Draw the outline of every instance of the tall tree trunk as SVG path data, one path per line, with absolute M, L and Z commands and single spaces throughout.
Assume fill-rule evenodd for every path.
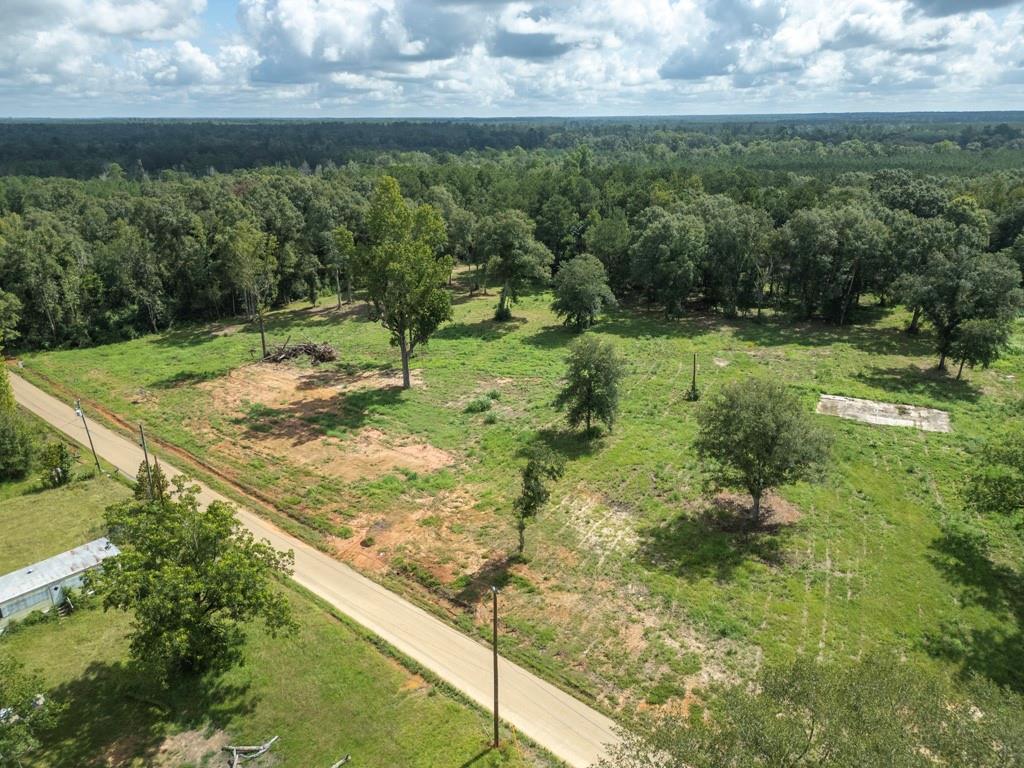
M 755 525 L 760 522 L 761 516 L 761 506 L 762 492 L 760 490 L 752 493 L 752 499 L 753 503 L 752 510 L 752 521 Z
M 945 361 L 947 356 L 945 351 L 940 352 L 940 357 L 937 368 L 940 370 L 945 370 L 946 366 Z
M 960 380 L 962 375 L 963 369 L 964 371 L 965 360 L 961 360 L 959 366 L 958 372 L 956 378 L 958 380 Z
M 336 297 L 337 299 L 337 308 L 340 310 L 342 307 L 342 295 L 340 281 L 340 277 L 339 270 L 335 268 Z
M 403 388 L 407 389 L 411 388 L 411 380 L 409 366 L 409 350 L 406 338 L 403 331 L 399 338 L 399 343 L 401 354 L 403 373 Z
M 914 306 L 911 321 L 905 332 L 912 335 L 916 335 L 920 330 L 919 326 L 921 313 L 922 311 L 920 306 Z
M 346 272 L 346 287 L 347 303 L 350 304 L 353 302 L 353 290 L 351 272 L 351 267 Z
M 525 548 L 525 530 L 526 526 L 524 518 L 520 518 L 518 522 L 518 553 L 522 555 Z
M 261 338 L 262 355 L 264 359 L 267 354 L 267 349 L 266 345 L 264 321 L 262 310 L 257 310 L 257 314 L 259 322 L 259 326 Z

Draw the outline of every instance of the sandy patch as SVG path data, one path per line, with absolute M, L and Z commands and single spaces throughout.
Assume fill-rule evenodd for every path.
M 713 362 L 717 367 L 722 368 L 727 367 L 730 363 L 730 361 L 723 358 L 718 357 L 714 357 Z
M 317 434 L 307 425 L 302 425 L 299 435 L 291 434 L 259 438 L 258 444 L 272 453 L 288 457 L 292 463 L 312 469 L 319 473 L 349 481 L 379 477 L 399 469 L 425 474 L 430 474 L 454 463 L 454 458 L 446 452 L 425 443 L 390 438 L 382 431 L 372 428 L 362 428 L 351 439 L 341 440 Z
M 165 768 L 170 768 L 183 765 L 199 765 L 204 757 L 212 753 L 220 753 L 221 749 L 228 744 L 228 737 L 223 731 L 216 731 L 209 735 L 200 730 L 188 730 L 165 738 L 149 765 Z
M 770 491 L 764 494 L 761 501 L 761 516 L 760 525 L 766 527 L 788 525 L 796 522 L 802 515 L 800 509 L 774 492 Z M 752 506 L 752 498 L 747 494 L 723 491 L 715 495 L 713 502 L 716 510 L 741 520 L 745 518 Z
M 635 549 L 638 542 L 633 517 L 629 509 L 621 505 L 610 503 L 602 496 L 580 486 L 561 501 L 555 511 L 566 515 L 568 523 L 577 533 L 580 547 L 597 555 L 601 565 L 610 554 L 625 554 Z
M 821 394 L 817 409 L 817 413 L 878 425 L 912 427 L 923 431 L 940 432 L 951 432 L 949 413 L 940 410 L 901 404 L 893 404 L 863 399 Z
M 335 370 L 301 368 L 285 364 L 255 363 L 235 368 L 225 376 L 199 383 L 198 387 L 210 393 L 216 408 L 225 413 L 235 411 L 246 404 L 256 404 L 278 408 L 320 403 L 325 400 L 332 400 L 345 393 L 360 390 L 401 388 L 403 376 L 399 370 L 369 370 L 351 374 Z M 420 371 L 412 371 L 413 385 L 422 385 Z
M 260 363 L 241 367 L 221 378 L 200 383 L 198 387 L 210 393 L 216 410 L 241 424 L 242 434 L 220 444 L 218 448 L 247 462 L 255 453 L 272 459 L 283 459 L 314 472 L 348 481 L 379 477 L 398 469 L 427 475 L 454 463 L 453 455 L 425 443 L 406 438 L 391 437 L 377 428 L 363 427 L 342 438 L 327 436 L 317 422 L 319 417 L 332 418 L 344 409 L 345 396 L 356 391 L 396 389 L 401 387 L 401 373 L 397 371 L 368 371 L 351 374 L 339 371 L 305 369 L 287 365 Z M 255 404 L 270 410 L 267 414 L 256 413 L 245 419 Z

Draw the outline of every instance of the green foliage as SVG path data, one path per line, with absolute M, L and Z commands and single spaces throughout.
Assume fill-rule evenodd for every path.
M 700 266 L 708 251 L 707 235 L 703 222 L 692 214 L 671 213 L 659 207 L 650 207 L 640 216 L 636 228 L 636 238 L 631 248 L 631 266 L 632 282 L 650 298 L 662 305 L 669 316 L 679 315 L 696 284 Z
M 546 482 L 559 479 L 564 471 L 564 461 L 548 450 L 534 448 L 521 472 L 521 489 L 520 494 L 513 503 L 513 509 L 516 515 L 518 536 L 518 553 L 522 554 L 525 547 L 525 532 L 527 525 L 540 511 L 550 498 L 550 493 Z
M 1015 420 L 1009 424 L 1000 435 L 987 442 L 977 456 L 970 474 L 965 494 L 968 501 L 975 509 L 986 514 L 1010 516 L 1017 519 L 1017 523 L 1024 524 L 1024 423 Z
M 552 307 L 556 315 L 564 319 L 565 324 L 573 326 L 576 330 L 581 331 L 593 324 L 597 315 L 607 308 L 615 307 L 617 302 L 609 286 L 605 268 L 597 258 L 586 253 L 563 263 L 556 274 L 553 283 L 555 297 Z
M 16 404 L 6 365 L 3 362 L 2 358 L 0 358 L 0 415 L 6 414 L 9 415 L 16 413 Z
M 709 464 L 711 476 L 721 486 L 745 489 L 752 496 L 751 522 L 760 521 L 762 496 L 766 490 L 810 477 L 824 465 L 828 456 L 830 439 L 783 384 L 763 378 L 752 377 L 729 383 L 699 408 L 697 417 L 699 432 L 694 446 L 699 456 Z
M 584 423 L 587 434 L 591 432 L 593 420 L 602 421 L 611 432 L 618 411 L 619 403 L 619 385 L 624 373 L 624 364 L 612 344 L 588 336 L 577 341 L 572 345 L 567 362 L 565 385 L 556 398 L 555 403 L 556 408 L 565 410 L 568 423 L 574 429 Z
M 293 628 L 286 600 L 274 587 L 273 577 L 291 572 L 293 553 L 279 553 L 267 543 L 257 542 L 235 517 L 230 505 L 216 501 L 201 509 L 194 487 L 187 486 L 184 478 L 174 478 L 174 495 L 152 502 L 129 501 L 107 508 L 106 521 L 112 540 L 121 548 L 121 555 L 106 564 L 91 583 L 102 596 L 104 609 L 132 610 L 131 654 L 139 662 L 150 666 L 165 679 L 226 669 L 239 662 L 247 624 L 259 619 L 271 634 Z
M 136 501 L 144 502 L 154 499 L 161 499 L 166 498 L 170 487 L 170 483 L 157 460 L 148 465 L 144 459 L 140 464 L 136 473 L 133 493 Z
M 1007 257 L 996 254 L 980 254 L 964 248 L 958 248 L 950 252 L 934 252 L 929 258 L 919 277 L 910 284 L 907 290 L 908 304 L 920 306 L 924 315 L 934 328 L 940 368 L 944 368 L 947 357 L 951 355 L 962 325 L 970 320 L 987 320 L 993 323 L 968 330 L 967 346 L 960 349 L 960 354 L 991 356 L 999 347 L 999 324 L 1008 324 L 1024 304 L 1024 294 L 1021 290 L 1021 273 L 1016 264 Z
M 495 315 L 495 320 L 504 321 L 511 317 L 510 303 L 516 302 L 520 294 L 527 286 L 542 283 L 549 278 L 553 256 L 546 246 L 536 240 L 533 235 L 534 225 L 527 215 L 518 210 L 506 210 L 489 216 L 480 222 L 476 238 L 477 248 L 486 260 L 488 274 L 498 280 L 502 287 Z
M 32 434 L 22 417 L 16 411 L 0 411 L 0 481 L 16 480 L 24 477 L 31 468 L 35 451 L 35 447 Z
M 40 480 L 44 487 L 54 488 L 68 484 L 72 479 L 72 470 L 75 458 L 65 442 L 57 440 L 45 445 L 39 454 Z
M 493 402 L 491 398 L 484 396 L 483 396 L 472 399 L 462 410 L 466 413 L 481 413 L 491 409 Z
M 17 328 L 20 320 L 22 305 L 20 299 L 14 294 L 0 289 L 0 353 L 9 343 L 18 339 L 20 335 Z
M 972 368 L 979 364 L 982 368 L 987 368 L 1000 357 L 1003 350 L 1008 346 L 1012 329 L 1012 319 L 1008 317 L 994 319 L 973 319 L 965 321 L 957 330 L 954 336 L 949 355 L 954 362 L 959 363 L 957 378 L 960 378 L 965 364 Z
M 453 268 L 450 257 L 437 258 L 436 252 L 445 241 L 444 222 L 432 206 L 420 206 L 414 213 L 409 210 L 393 178 L 385 176 L 379 181 L 370 205 L 369 224 L 373 246 L 363 267 L 363 279 L 367 287 L 367 295 L 381 324 L 389 331 L 392 345 L 399 347 L 402 359 L 404 388 L 411 387 L 409 360 L 418 345 L 425 344 L 440 325 L 451 318 L 451 298 L 445 286 Z
M 686 719 L 671 715 L 637 717 L 622 733 L 623 743 L 612 748 L 610 756 L 597 764 L 599 768 L 743 768 L 751 766 L 791 766 L 795 768 L 857 768 L 873 765 L 895 768 L 929 768 L 937 764 L 957 768 L 995 768 L 1016 763 L 1024 752 L 1024 723 L 1018 715 L 1024 702 L 1019 696 L 979 681 L 966 686 L 965 695 L 952 696 L 931 675 L 885 656 L 870 655 L 855 663 L 821 663 L 805 656 L 788 666 L 770 666 L 760 674 L 757 688 L 741 684 L 716 690 L 715 702 L 705 718 L 700 710 Z
M 0 654 L 0 732 L 0 768 L 21 768 L 23 759 L 39 745 L 40 734 L 53 726 L 64 707 L 45 695 L 46 690 L 41 675 L 26 672 L 21 664 L 5 654 Z

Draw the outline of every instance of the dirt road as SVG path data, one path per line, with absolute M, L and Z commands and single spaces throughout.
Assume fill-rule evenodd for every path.
M 294 538 L 252 512 L 236 505 L 238 517 L 256 536 L 267 539 L 276 548 L 295 551 L 294 580 L 461 691 L 490 711 L 492 703 L 492 657 L 490 647 L 486 647 L 322 552 Z M 500 686 L 500 716 L 506 721 L 574 767 L 584 768 L 600 757 L 604 746 L 617 740 L 611 720 L 504 658 L 499 660 Z M 85 428 L 73 409 L 11 372 L 11 382 L 18 403 L 83 445 L 87 445 Z M 142 449 L 133 441 L 89 419 L 89 426 L 97 454 L 133 478 L 143 458 Z M 227 499 L 202 484 L 200 497 L 203 503 Z M 169 477 L 182 473 L 161 458 L 161 464 Z

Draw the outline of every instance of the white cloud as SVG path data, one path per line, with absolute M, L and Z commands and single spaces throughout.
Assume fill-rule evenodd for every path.
M 205 114 L 262 110 L 275 102 L 281 115 L 319 111 L 325 114 L 609 114 L 780 110 L 952 108 L 1020 108 L 1024 73 L 1024 16 L 1020 0 L 515 0 L 238 0 L 236 29 L 209 29 L 206 0 L 0 0 L 6 24 L 0 29 L 0 114 L 34 110 L 40 115 L 73 97 L 96 98 L 126 113 L 142 114 L 168 103 L 184 103 Z

